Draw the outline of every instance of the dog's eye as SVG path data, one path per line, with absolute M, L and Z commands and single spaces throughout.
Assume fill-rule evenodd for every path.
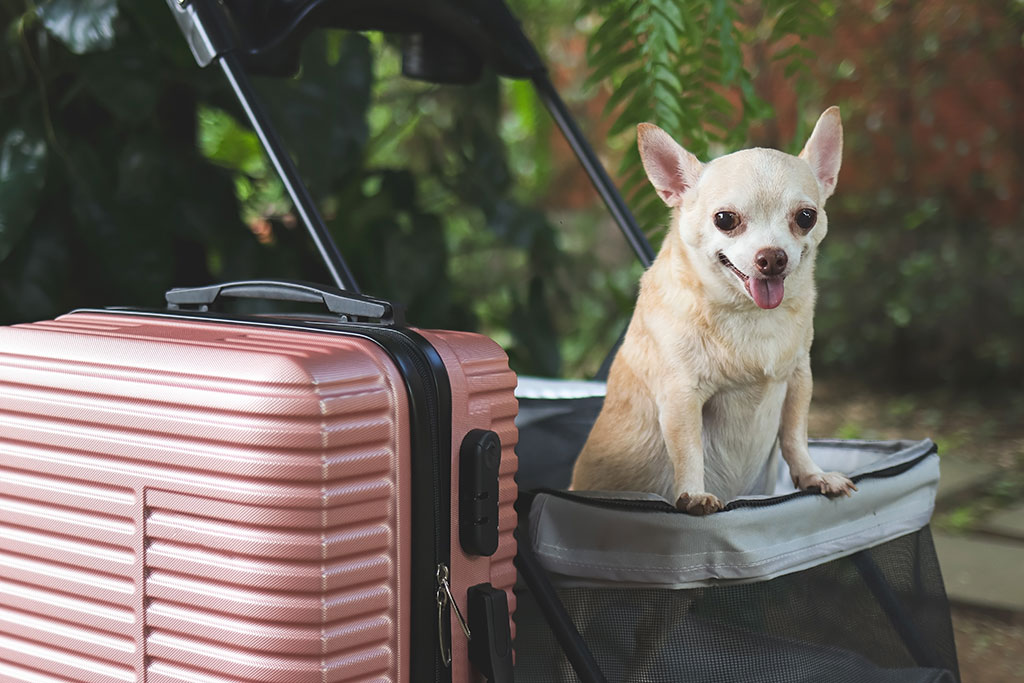
M 805 208 L 797 212 L 795 217 L 795 221 L 800 228 L 806 231 L 814 227 L 817 219 L 817 214 L 814 210 Z
M 736 213 L 725 211 L 715 213 L 713 218 L 713 222 L 718 229 L 724 232 L 729 232 L 735 229 L 739 223 L 739 219 Z

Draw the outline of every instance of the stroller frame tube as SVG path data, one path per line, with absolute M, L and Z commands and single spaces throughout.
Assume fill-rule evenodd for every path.
M 229 51 L 216 60 L 224 73 L 292 200 L 298 214 L 313 240 L 332 279 L 339 288 L 357 293 L 361 292 L 352 273 L 331 236 L 322 217 L 316 207 L 315 202 L 300 177 L 296 167 L 260 104 L 252 85 L 236 53 Z
M 545 571 L 533 553 L 528 525 L 521 525 L 517 531 L 518 545 L 515 566 L 529 589 L 537 598 L 537 605 L 573 670 L 582 683 L 609 683 L 604 675 L 585 641 L 577 629 L 555 589 L 547 577 Z M 529 507 L 532 502 L 532 496 L 526 501 L 521 497 L 517 508 L 521 519 L 528 517 Z
M 546 71 L 531 76 L 536 92 L 558 126 L 617 224 L 645 269 L 653 263 L 654 257 L 653 248 L 631 213 L 618 189 L 611 179 L 551 82 Z
M 879 603 L 894 629 L 902 640 L 905 647 L 919 666 L 941 668 L 940 661 L 932 651 L 926 640 L 914 625 L 913 621 L 902 606 L 899 599 L 886 580 L 881 570 L 871 557 L 869 550 L 863 550 L 850 556 L 850 559 L 868 588 Z

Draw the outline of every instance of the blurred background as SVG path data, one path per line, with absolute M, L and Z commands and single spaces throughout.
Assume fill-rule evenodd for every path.
M 635 151 L 635 123 L 656 122 L 703 160 L 751 144 L 798 152 L 823 108 L 840 104 L 845 128 L 844 162 L 836 194 L 829 202 L 830 232 L 819 255 L 812 436 L 849 438 L 932 437 L 960 476 L 941 496 L 935 527 L 951 541 L 939 550 L 983 557 L 974 542 L 995 546 L 1019 584 L 994 597 L 975 592 L 978 583 L 997 585 L 968 566 L 961 576 L 944 557 L 965 680 L 1024 680 L 1024 320 L 1024 3 L 1020 0 L 849 0 L 845 2 L 714 0 L 509 0 L 547 61 L 557 86 L 626 195 L 652 243 L 659 244 L 668 212 L 644 182 Z M 489 73 L 472 86 L 440 86 L 404 80 L 395 38 L 330 30 L 305 41 L 298 78 L 258 78 L 257 85 L 356 277 L 365 292 L 403 302 L 414 325 L 482 331 L 500 342 L 521 374 L 591 378 L 628 321 L 641 269 L 527 82 L 502 80 Z M 250 277 L 328 279 L 219 70 L 198 68 L 163 1 L 0 1 L 0 325 L 43 319 L 83 306 L 160 306 L 168 288 Z

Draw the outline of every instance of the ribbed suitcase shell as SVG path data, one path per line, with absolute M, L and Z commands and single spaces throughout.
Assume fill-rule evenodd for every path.
M 420 672 L 410 672 L 410 538 L 409 398 L 398 368 L 381 347 L 356 336 L 124 314 L 76 313 L 49 321 L 0 329 L 0 681 L 198 683 L 422 680 Z M 459 552 L 454 528 L 451 557 L 453 593 L 464 601 L 467 586 L 487 581 L 510 592 L 514 581 L 514 378 L 498 345 L 474 334 L 424 333 L 447 363 L 453 392 L 452 450 L 469 428 L 496 429 L 503 443 L 501 545 L 493 558 L 469 558 Z M 473 679 L 456 628 L 453 682 Z M 457 491 L 457 460 L 453 460 L 453 491 Z

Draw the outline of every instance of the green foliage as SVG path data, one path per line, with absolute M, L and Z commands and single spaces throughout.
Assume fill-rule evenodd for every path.
M 817 272 L 819 296 L 816 317 L 816 341 L 812 350 L 817 366 L 839 373 L 851 373 L 889 385 L 934 384 L 953 386 L 1002 385 L 1024 365 L 1024 349 L 1019 342 L 1024 313 L 1024 288 L 1016 286 L 1024 267 L 1024 257 L 1019 250 L 1009 249 L 984 231 L 965 228 L 954 209 L 938 200 L 923 203 L 899 202 L 873 208 L 842 202 L 830 214 L 831 229 L 818 257 Z
M 31 5 L 0 1 L 0 323 L 52 317 L 74 307 L 131 304 L 158 306 L 168 287 L 250 276 L 327 279 L 272 169 L 217 70 L 197 68 L 163 2 L 53 1 Z M 401 78 L 398 52 L 381 36 L 320 32 L 304 43 L 300 79 L 258 79 L 258 88 L 364 290 L 405 304 L 417 325 L 481 330 L 502 342 L 520 372 L 589 376 L 617 336 L 632 307 L 639 270 L 599 207 L 556 208 L 561 179 L 550 119 L 526 82 L 500 82 L 492 73 L 470 88 L 417 84 Z M 860 374 L 877 367 L 881 376 L 961 378 L 977 371 L 994 378 L 1024 367 L 1015 331 L 1024 313 L 1020 252 L 990 233 L 967 231 L 940 196 L 926 202 L 829 204 L 834 228 L 821 253 L 816 367 Z M 512 3 L 537 41 L 568 51 L 566 36 L 589 31 L 590 92 L 607 101 L 606 116 L 614 118 L 610 148 L 629 148 L 621 174 L 649 231 L 664 220 L 665 209 L 648 188 L 634 150 L 633 125 L 652 120 L 703 158 L 744 145 L 749 126 L 770 116 L 771 109 L 757 94 L 758 61 L 748 52 L 755 43 L 794 76 L 814 58 L 802 38 L 828 32 L 835 5 L 807 0 L 769 0 L 755 4 L 731 0 L 587 0 L 582 4 L 517 0 Z M 856 231 L 850 225 L 890 226 Z
M 945 386 L 984 394 L 996 389 L 1016 390 L 1024 369 L 1024 348 L 1019 341 L 1024 324 L 1024 257 L 1020 229 L 1024 222 L 1018 179 L 1023 158 L 1017 110 L 1019 106 L 1019 15 L 1007 14 L 1005 5 L 948 0 L 926 11 L 910 3 L 863 3 L 844 6 L 837 20 L 843 45 L 857 37 L 858 50 L 826 48 L 815 66 L 820 82 L 829 86 L 843 109 L 845 136 L 844 165 L 836 195 L 828 204 L 830 228 L 817 261 L 818 297 L 814 359 L 816 368 L 839 374 L 854 374 L 883 386 Z
M 198 112 L 199 149 L 204 156 L 211 161 L 235 172 L 236 194 L 242 208 L 242 218 L 248 225 L 265 217 L 284 217 L 292 207 L 282 184 L 264 153 L 256 133 L 238 122 L 235 118 L 224 110 L 200 105 Z
M 1002 471 L 999 477 L 989 485 L 979 490 L 971 501 L 945 512 L 940 512 L 936 517 L 937 526 L 944 531 L 955 533 L 968 533 L 977 529 L 985 520 L 1004 508 L 1017 504 L 1024 499 L 1024 471 L 1011 469 Z
M 60 40 L 62 44 L 75 54 L 82 54 L 110 48 L 114 40 L 114 21 L 118 15 L 117 0 L 46 0 L 37 9 L 37 13 L 47 30 Z
M 977 523 L 977 511 L 973 505 L 965 505 L 957 508 L 942 516 L 939 521 L 939 527 L 946 531 L 957 533 L 965 533 L 971 531 Z
M 38 199 L 44 183 L 46 167 L 47 149 L 44 140 L 39 135 L 32 135 L 20 127 L 9 130 L 0 145 L 0 262 L 4 259 L 23 235 L 37 208 Z
M 409 281 L 404 288 L 411 309 L 421 313 L 436 304 L 437 297 L 453 297 L 462 316 L 458 326 L 479 328 L 502 341 L 515 367 L 539 374 L 558 375 L 564 370 L 560 341 L 566 320 L 551 313 L 554 302 L 567 298 L 561 287 L 566 261 L 557 234 L 544 215 L 520 197 L 523 187 L 517 187 L 510 146 L 501 138 L 502 121 L 529 137 L 537 128 L 529 99 L 519 91 L 520 115 L 506 118 L 502 89 L 493 74 L 487 74 L 479 84 L 461 87 L 440 87 L 412 84 L 398 77 L 398 56 L 381 40 L 376 53 L 377 71 L 375 101 L 368 114 L 373 127 L 367 165 L 372 169 L 385 169 L 383 178 L 401 178 L 415 190 L 417 201 L 445 231 L 437 242 L 446 247 L 445 254 L 433 254 L 430 258 L 448 265 L 441 279 L 416 254 L 430 255 L 437 247 L 425 242 L 417 230 L 396 233 L 394 248 L 415 240 L 418 245 L 408 261 L 389 259 L 385 274 L 392 283 L 408 280 L 411 274 L 422 273 L 422 281 Z
M 167 281 L 203 281 L 210 276 L 168 256 L 178 247 L 207 241 L 219 226 L 237 225 L 237 209 L 220 201 L 217 190 L 230 181 L 194 154 L 182 153 L 192 148 L 190 109 L 169 106 L 154 116 L 161 91 L 172 93 L 176 84 L 172 65 L 162 69 L 153 42 L 159 43 L 160 23 L 150 23 L 149 2 L 130 12 L 119 12 L 115 3 L 51 3 L 24 10 L 12 9 L 12 3 L 0 4 L 0 24 L 6 29 L 0 49 L 0 74 L 5 75 L 0 93 L 0 129 L 4 137 L 0 199 L 3 227 L 0 279 L 0 317 L 6 322 L 54 316 L 74 306 L 151 300 L 158 297 Z M 118 58 L 112 57 L 113 25 L 118 25 Z
M 861 439 L 865 438 L 864 429 L 863 425 L 853 421 L 846 421 L 836 430 L 836 437 L 840 439 Z
M 327 279 L 253 133 L 240 123 L 242 116 L 217 71 L 197 68 L 164 3 L 64 2 L 57 0 L 26 11 L 0 4 L 0 23 L 7 28 L 0 57 L 0 322 L 50 318 L 75 307 L 120 304 L 159 306 L 168 287 L 253 276 Z M 521 201 L 501 131 L 504 122 L 525 138 L 514 163 L 522 168 L 541 147 L 533 97 L 516 84 L 503 91 L 492 74 L 470 89 L 429 87 L 399 79 L 396 53 L 381 37 L 320 31 L 304 41 L 300 79 L 259 79 L 257 87 L 363 289 L 406 305 L 415 324 L 458 329 L 483 328 L 504 339 L 518 369 L 557 375 L 563 369 L 559 327 L 567 325 L 551 306 L 563 293 L 558 241 L 544 214 Z M 504 117 L 503 92 L 513 93 L 520 116 Z
M 649 233 L 663 225 L 665 212 L 655 194 L 649 191 L 632 135 L 637 123 L 648 121 L 660 126 L 701 159 L 707 159 L 710 153 L 736 148 L 745 141 L 749 125 L 772 115 L 772 110 L 755 92 L 752 74 L 745 64 L 743 45 L 758 39 L 770 49 L 789 42 L 773 56 L 793 72 L 812 56 L 799 40 L 823 32 L 833 11 L 831 4 L 803 0 L 770 0 L 760 4 L 760 15 L 750 16 L 750 4 L 739 0 L 699 2 L 692 0 L 584 0 L 583 8 L 600 16 L 600 24 L 590 37 L 588 56 L 592 69 L 589 84 L 606 83 L 611 93 L 605 107 L 605 116 L 616 116 L 610 132 L 614 136 L 628 133 L 630 142 L 620 170 L 638 218 Z

